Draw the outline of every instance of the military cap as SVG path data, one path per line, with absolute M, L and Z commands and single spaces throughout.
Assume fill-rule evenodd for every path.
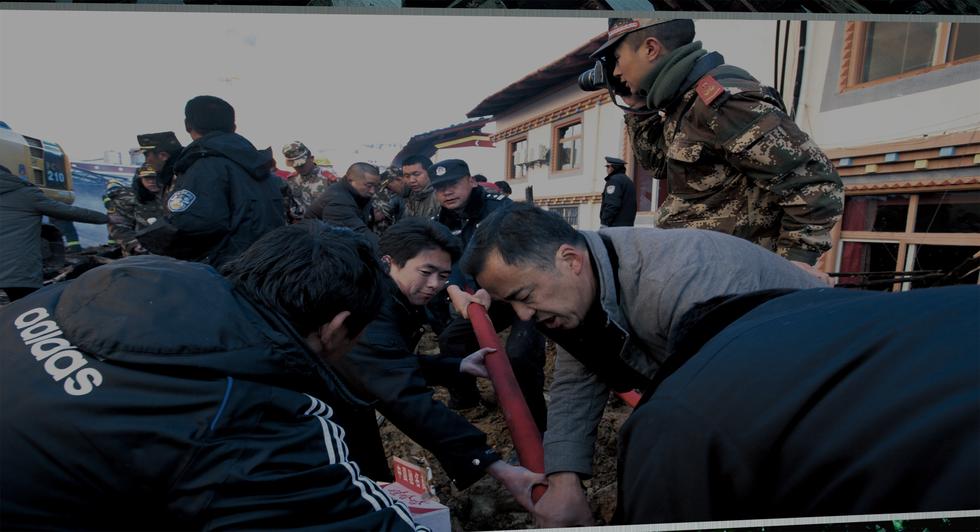
M 141 134 L 137 135 L 137 140 L 140 151 L 161 151 L 171 153 L 181 150 L 183 148 L 173 131 Z
M 637 30 L 669 22 L 671 19 L 641 18 L 610 18 L 608 22 L 607 40 L 594 52 L 590 56 L 591 59 L 597 59 L 613 51 L 615 47 L 627 34 Z
M 430 182 L 433 187 L 450 184 L 462 178 L 470 175 L 470 171 L 467 164 L 463 161 L 459 159 L 450 159 L 434 164 L 428 168 L 428 173 L 430 178 Z
M 146 178 L 157 178 L 157 173 L 152 167 L 145 163 L 137 170 L 137 177 L 141 179 Z
M 285 164 L 290 167 L 296 167 L 303 166 L 312 155 L 310 150 L 301 141 L 293 141 L 283 146 L 282 152 L 286 159 Z
M 606 156 L 607 157 L 604 157 L 606 161 L 609 165 L 620 166 L 625 166 L 627 163 L 623 160 L 619 158 Z

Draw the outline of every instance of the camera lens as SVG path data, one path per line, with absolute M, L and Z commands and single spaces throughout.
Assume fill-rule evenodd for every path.
M 585 91 L 595 91 L 603 89 L 606 87 L 606 78 L 603 65 L 600 61 L 597 61 L 594 67 L 582 73 L 578 78 L 578 84 L 581 89 Z

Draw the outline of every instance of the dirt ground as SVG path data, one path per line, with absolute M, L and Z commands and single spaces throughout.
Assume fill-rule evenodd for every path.
M 432 454 L 426 451 L 405 436 L 387 421 L 381 428 L 382 437 L 389 459 L 392 455 L 428 466 L 432 472 L 432 484 L 440 501 L 450 508 L 453 531 L 514 530 L 534 528 L 533 519 L 494 479 L 487 476 L 464 491 L 457 490 L 449 481 L 448 477 Z M 608 524 L 616 507 L 616 491 L 615 484 L 617 437 L 618 430 L 632 410 L 615 396 L 608 405 L 599 429 L 594 468 L 595 476 L 585 483 L 597 524 Z M 496 406 L 481 406 L 460 413 L 478 428 L 488 434 L 488 442 L 505 460 L 517 456 L 502 414 Z M 549 341 L 546 369 L 546 393 L 550 384 L 555 355 L 554 347 Z M 438 351 L 432 336 L 428 334 L 420 343 L 419 352 L 424 354 Z M 479 384 L 483 397 L 489 402 L 496 403 L 490 382 L 480 378 Z M 445 389 L 436 387 L 435 399 L 446 401 L 448 397 Z

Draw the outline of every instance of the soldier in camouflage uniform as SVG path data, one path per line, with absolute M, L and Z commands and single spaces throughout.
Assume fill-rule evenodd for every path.
M 316 163 L 310 150 L 301 141 L 294 141 L 283 146 L 282 151 L 286 159 L 286 165 L 293 168 L 294 172 L 286 178 L 289 188 L 289 197 L 287 201 L 289 205 L 288 214 L 290 222 L 296 222 L 302 219 L 305 212 L 317 197 L 321 195 L 329 185 L 337 181 L 337 177 Z
M 381 185 L 372 200 L 374 223 L 372 229 L 379 237 L 389 227 L 399 220 L 405 213 L 405 199 L 408 195 L 409 190 L 402 178 L 401 168 L 392 167 L 383 172 Z
M 163 215 L 163 204 L 159 197 L 160 189 L 156 172 L 145 162 L 134 176 L 132 186 L 127 187 L 117 180 L 109 180 L 103 199 L 108 217 L 109 244 L 115 243 L 120 246 L 124 256 L 146 253 L 145 249 L 140 245 L 135 235 L 137 231 L 149 226 Z
M 694 38 L 694 24 L 692 20 L 611 19 L 608 40 L 592 56 L 604 59 L 613 80 L 632 94 L 623 98 L 636 112 L 627 112 L 626 122 L 637 161 L 668 186 L 669 194 L 657 213 L 657 226 L 665 228 L 694 228 L 715 230 L 750 240 L 808 269 L 831 245 L 830 233 L 843 210 L 843 187 L 839 176 L 824 152 L 787 116 L 780 95 L 741 69 L 724 64 L 720 54 L 706 52 Z
M 415 216 L 427 218 L 433 218 L 438 215 L 441 207 L 435 195 L 427 169 L 432 166 L 431 159 L 421 155 L 413 155 L 406 158 L 401 162 L 403 178 L 410 189 L 410 193 L 406 203 L 406 216 Z

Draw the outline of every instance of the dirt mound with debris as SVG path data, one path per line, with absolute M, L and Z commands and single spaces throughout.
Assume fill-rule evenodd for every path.
M 450 508 L 453 531 L 514 530 L 534 528 L 533 518 L 495 480 L 487 476 L 463 491 L 456 489 L 434 456 L 412 441 L 387 421 L 381 428 L 382 439 L 389 457 L 395 456 L 430 467 L 432 472 L 432 484 L 441 502 Z M 616 506 L 616 489 L 615 485 L 617 442 L 619 428 L 631 412 L 631 408 L 614 396 L 608 404 L 599 430 L 593 467 L 595 476 L 584 483 L 598 525 L 609 524 Z M 488 404 L 460 412 L 475 426 L 488 435 L 488 442 L 505 460 L 516 459 L 516 453 L 502 414 L 497 407 L 491 384 L 487 380 L 479 379 L 480 391 Z M 549 390 L 555 359 L 555 347 L 549 342 L 547 353 L 545 390 Z M 420 344 L 419 353 L 439 352 L 433 335 L 427 335 Z M 448 395 L 445 389 L 437 387 L 435 395 L 437 400 L 448 401 Z

